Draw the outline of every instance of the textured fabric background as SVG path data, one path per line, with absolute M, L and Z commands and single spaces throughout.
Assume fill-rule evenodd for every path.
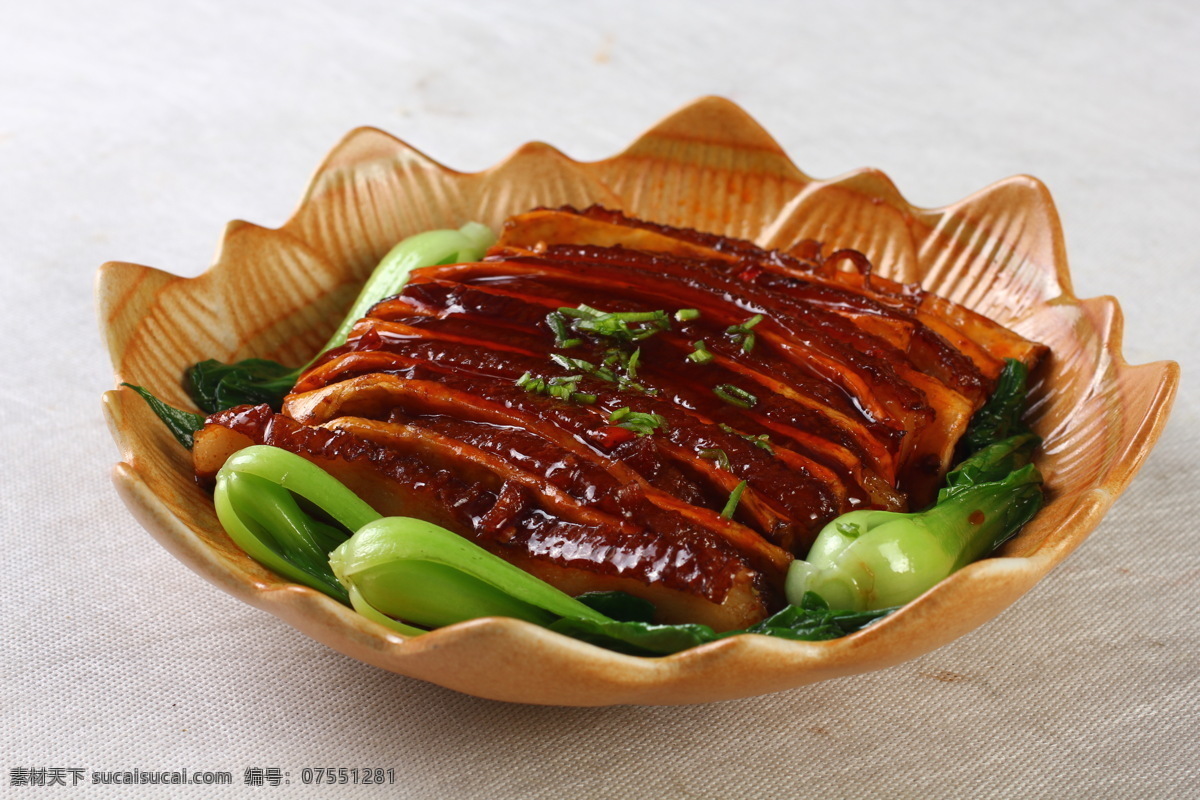
M 318 766 L 393 767 L 399 780 L 389 794 L 415 798 L 1036 797 L 1200 797 L 1200 645 L 1196 609 L 1200 596 L 1198 343 L 1200 311 L 1200 18 L 1191 3 L 742 3 L 564 3 L 140 2 L 6 3 L 0 11 L 0 475 L 0 669 L 0 783 L 6 796 L 300 796 L 300 769 Z M 117 454 L 100 418 L 100 393 L 112 385 L 91 300 L 94 269 L 110 258 L 145 263 L 192 276 L 203 270 L 229 218 L 280 225 L 324 153 L 351 127 L 374 123 L 458 169 L 484 169 L 527 140 L 543 139 L 584 160 L 612 154 L 668 111 L 707 93 L 728 95 L 764 123 L 807 173 L 828 177 L 866 164 L 884 169 L 916 204 L 943 205 L 1017 171 L 1040 176 L 1054 193 L 1066 232 L 1077 294 L 1119 296 L 1127 316 L 1125 355 L 1133 363 L 1172 357 L 1184 365 L 1184 385 L 1167 433 L 1135 483 L 1083 547 L 1020 602 L 986 627 L 916 661 L 880 672 L 749 700 L 680 708 L 545 709 L 487 702 L 379 671 L 338 655 L 208 585 L 159 548 L 122 507 L 107 478 Z M 14 768 L 231 770 L 235 787 L 25 789 L 9 785 Z M 288 788 L 242 786 L 247 766 L 289 771 Z M 347 787 L 344 797 L 376 797 L 369 787 Z

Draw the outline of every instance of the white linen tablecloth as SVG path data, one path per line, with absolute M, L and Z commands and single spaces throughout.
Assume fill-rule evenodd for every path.
M 0 15 L 0 429 L 0 666 L 0 783 L 6 796 L 334 796 L 333 790 L 299 786 L 304 767 L 391 767 L 398 779 L 391 788 L 340 787 L 335 796 L 538 798 L 917 797 L 1200 797 L 1200 687 L 1197 375 L 1200 371 L 1200 16 L 1191 3 L 633 3 L 137 2 L 8 2 Z M 884 169 L 917 205 L 943 205 L 1016 172 L 1032 173 L 1048 183 L 1063 219 L 1077 295 L 1116 294 L 1126 313 L 1125 356 L 1133 363 L 1169 358 L 1183 362 L 1184 382 L 1170 425 L 1140 476 L 1086 543 L 1008 612 L 953 644 L 899 667 L 754 699 L 680 708 L 547 709 L 483 701 L 355 663 L 218 591 L 172 559 L 127 514 L 108 481 L 117 452 L 101 420 L 99 397 L 112 381 L 93 311 L 92 278 L 100 262 L 126 259 L 193 276 L 206 267 L 227 219 L 282 224 L 322 155 L 351 127 L 377 124 L 459 170 L 484 169 L 529 139 L 547 140 L 579 160 L 612 155 L 664 114 L 705 93 L 729 96 L 762 122 L 807 173 L 826 178 L 866 164 Z M 233 787 L 19 787 L 23 770 L 178 770 L 231 771 Z M 248 786 L 246 769 L 280 769 L 290 786 Z

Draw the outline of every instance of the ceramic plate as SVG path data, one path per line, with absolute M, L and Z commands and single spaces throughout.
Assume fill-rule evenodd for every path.
M 472 174 L 455 172 L 383 132 L 365 127 L 351 132 L 323 162 L 293 217 L 278 230 L 236 221 L 228 225 L 215 265 L 193 280 L 131 263 L 105 263 L 98 284 L 101 321 L 118 380 L 147 386 L 174 405 L 192 407 L 180 384 L 184 369 L 198 360 L 261 357 L 302 364 L 321 346 L 379 258 L 404 236 L 475 220 L 497 227 L 507 216 L 541 205 L 602 205 L 655 221 L 740 237 L 782 249 L 808 238 L 863 251 L 886 277 L 912 282 L 970 307 L 1051 348 L 1051 356 L 1038 372 L 1030 421 L 1045 442 L 1037 462 L 1046 479 L 1049 503 L 996 557 L 971 564 L 880 623 L 840 640 L 808 643 L 744 635 L 662 658 L 638 658 L 609 652 L 516 620 L 481 618 L 406 640 L 321 594 L 285 581 L 242 554 L 219 527 L 209 496 L 194 484 L 189 457 L 135 394 L 125 388 L 104 395 L 105 412 L 122 453 L 113 478 L 128 507 L 159 542 L 188 566 L 229 593 L 272 613 L 331 648 L 376 666 L 482 697 L 531 703 L 577 705 L 693 703 L 756 695 L 888 666 L 932 650 L 990 620 L 1028 590 L 1088 535 L 1140 467 L 1164 425 L 1178 380 L 1178 366 L 1167 361 L 1131 367 L 1120 357 L 1121 314 L 1114 298 L 1077 299 L 1072 293 L 1058 217 L 1046 187 L 1032 177 L 1012 177 L 944 208 L 924 209 L 908 204 L 885 174 L 867 168 L 833 180 L 816 180 L 799 171 L 771 136 L 726 99 L 704 98 L 668 117 L 612 159 L 577 163 L 547 144 L 527 144 L 494 168 Z

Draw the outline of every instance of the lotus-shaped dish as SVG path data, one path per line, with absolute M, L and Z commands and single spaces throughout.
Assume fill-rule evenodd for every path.
M 747 114 L 727 100 L 706 97 L 673 114 L 612 159 L 580 164 L 547 144 L 528 143 L 495 167 L 476 174 L 458 173 L 375 128 L 355 129 L 325 158 L 291 220 L 274 230 L 239 221 L 229 223 L 215 265 L 192 280 L 129 263 L 105 263 L 98 281 L 100 316 L 118 381 L 144 385 L 179 407 L 192 407 L 180 384 L 184 370 L 197 360 L 263 357 L 301 365 L 321 346 L 380 257 L 402 238 L 427 229 L 457 227 L 471 219 L 497 227 L 507 216 L 538 206 L 603 204 L 641 218 L 754 240 L 762 246 L 786 248 L 806 238 L 863 251 L 886 277 L 921 284 L 1049 346 L 1051 354 L 1036 375 L 1031 423 L 1045 441 L 1037 462 L 1045 476 L 1049 503 L 996 557 L 969 565 L 885 620 L 843 639 L 809 643 L 743 635 L 659 659 L 615 654 L 513 619 L 479 619 L 406 640 L 312 589 L 289 583 L 250 559 L 222 532 L 208 494 L 193 481 L 190 459 L 138 396 L 126 389 L 107 392 L 103 404 L 123 457 L 113 472 L 119 493 L 141 523 L 174 555 L 220 588 L 271 613 L 332 648 L 379 667 L 479 696 L 519 702 L 573 705 L 694 703 L 761 694 L 896 664 L 941 646 L 989 620 L 1021 596 L 1080 544 L 1131 480 L 1163 428 L 1178 380 L 1178 367 L 1169 361 L 1130 367 L 1120 356 L 1122 317 L 1113 297 L 1080 300 L 1073 296 L 1058 217 L 1047 189 L 1033 177 L 1011 177 L 947 207 L 926 210 L 908 204 L 885 174 L 867 168 L 826 182 L 807 177 Z

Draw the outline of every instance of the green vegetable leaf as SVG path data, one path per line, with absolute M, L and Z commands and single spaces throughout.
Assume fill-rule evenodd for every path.
M 232 455 L 218 473 L 213 501 L 220 522 L 233 541 L 254 559 L 283 576 L 326 593 L 342 602 L 349 601 L 347 591 L 336 578 L 328 560 L 330 553 L 348 538 L 349 533 L 379 518 L 379 514 L 331 475 L 300 456 L 278 448 L 260 445 L 246 448 Z M 329 524 L 316 519 L 301 507 L 296 496 L 316 507 L 336 524 Z
M 400 292 L 408 281 L 411 272 L 416 269 L 443 264 L 477 261 L 496 239 L 490 228 L 475 222 L 468 222 L 457 230 L 441 229 L 424 232 L 405 238 L 383 257 L 368 279 L 340 325 L 320 352 L 324 352 L 344 344 L 354 323 L 365 316 L 375 304 Z
M 595 591 L 579 595 L 575 599 L 614 620 L 624 622 L 652 622 L 655 611 L 654 604 L 641 598 L 622 591 Z
M 221 471 L 214 500 L 219 519 L 230 537 L 252 557 L 286 577 L 319 590 L 343 602 L 349 602 L 346 590 L 340 585 L 329 566 L 328 552 L 347 536 L 331 526 L 318 522 L 301 510 L 292 494 L 272 481 L 247 473 Z
M 1011 537 L 1038 512 L 1044 501 L 1041 476 L 1031 459 L 1040 440 L 1022 421 L 1028 372 L 1024 364 L 1009 358 L 1001 374 L 995 393 L 974 417 L 959 450 L 969 455 L 949 472 L 935 504 L 921 512 L 903 513 L 873 510 L 853 511 L 839 516 L 821 530 L 805 559 L 797 559 L 790 565 L 785 587 L 789 600 L 813 592 L 841 608 L 868 610 L 909 602 L 967 564 L 984 556 Z
M 574 599 L 457 534 L 421 520 L 398 517 L 383 518 L 333 476 L 297 455 L 269 446 L 252 446 L 233 454 L 218 474 L 214 500 L 219 519 L 233 540 L 256 560 L 284 576 L 351 604 L 360 614 L 404 635 L 418 635 L 431 628 L 486 616 L 509 616 L 538 624 L 565 635 L 628 654 L 665 655 L 743 632 L 800 640 L 821 640 L 845 635 L 889 612 L 830 611 L 815 595 L 806 595 L 799 606 L 789 607 L 749 629 L 718 634 L 705 625 L 661 625 L 652 623 L 655 611 L 652 603 L 623 592 L 593 592 Z M 329 523 L 314 518 L 301 503 L 320 509 Z
M 458 230 L 434 230 L 406 238 L 385 255 L 371 275 L 338 328 L 310 364 L 327 351 L 345 344 L 352 326 L 377 303 L 400 292 L 414 269 L 446 263 L 477 260 L 495 240 L 494 234 L 485 226 L 471 221 Z M 278 410 L 284 398 L 297 381 L 304 367 L 293 368 L 271 360 L 252 358 L 229 364 L 210 359 L 196 364 L 187 373 L 187 390 L 199 407 L 210 413 L 245 404 L 254 405 L 265 403 Z
M 805 560 L 796 559 L 789 568 L 785 592 L 792 601 L 807 592 L 815 592 L 836 607 L 866 611 L 908 603 L 963 566 L 987 554 L 1010 537 L 1037 512 L 1043 501 L 1040 474 L 1031 462 L 994 481 L 967 484 L 972 468 L 959 475 L 962 481 L 925 512 L 906 513 L 871 510 L 848 512 L 822 528 Z M 989 461 L 975 473 L 977 477 L 996 466 Z
M 922 514 L 925 524 L 948 540 L 952 535 L 960 550 L 954 569 L 958 569 L 992 551 L 1010 538 L 1039 511 L 1043 504 L 1042 476 L 1033 463 L 1027 463 L 999 480 L 960 488 Z
M 426 521 L 403 517 L 387 517 L 368 523 L 330 554 L 329 563 L 338 580 L 373 608 L 388 617 L 427 627 L 438 627 L 485 616 L 506 616 L 546 625 L 559 616 L 604 621 L 606 616 L 457 534 Z
M 895 611 L 895 607 L 866 611 L 851 611 L 831 610 L 820 596 L 812 592 L 805 592 L 799 605 L 790 605 L 758 624 L 749 628 L 746 632 L 779 637 L 793 640 L 816 641 L 838 638 L 856 631 Z
M 749 628 L 716 634 L 711 627 L 695 624 L 655 624 L 644 621 L 605 621 L 564 618 L 549 624 L 550 630 L 615 651 L 635 655 L 667 655 L 714 641 L 743 634 L 757 634 L 798 641 L 819 641 L 837 638 L 850 634 L 874 622 L 895 610 L 891 608 L 863 612 L 830 610 L 820 597 L 810 592 L 805 595 L 800 605 L 790 605 L 763 621 Z M 577 599 L 585 600 L 587 594 Z
M 987 483 L 1003 481 L 1012 473 L 1031 462 L 1033 452 L 1042 440 L 1031 432 L 1026 432 L 989 444 L 961 462 L 947 474 L 944 487 L 939 491 L 937 502 L 942 502 L 964 490 Z
M 189 450 L 193 449 L 195 432 L 203 428 L 205 421 L 204 415 L 186 411 L 168 405 L 143 387 L 123 382 L 121 385 L 130 388 L 142 397 L 152 410 L 167 427 L 179 444 Z
M 552 631 L 615 651 L 633 655 L 667 655 L 716 640 L 719 636 L 708 626 L 692 624 L 678 625 L 659 625 L 642 622 L 624 622 L 573 618 L 567 617 L 553 622 L 547 626 Z
M 960 443 L 960 451 L 965 455 L 970 455 L 997 441 L 1030 431 L 1022 419 L 1026 401 L 1028 369 L 1022 362 L 1008 358 L 998 379 L 996 389 L 986 403 L 973 415 L 967 431 Z
M 265 403 L 278 410 L 284 398 L 299 377 L 301 371 L 267 359 L 247 359 L 231 364 L 225 364 L 212 359 L 196 363 L 187 373 L 187 389 L 194 402 L 207 412 L 212 413 L 240 405 L 256 405 Z

